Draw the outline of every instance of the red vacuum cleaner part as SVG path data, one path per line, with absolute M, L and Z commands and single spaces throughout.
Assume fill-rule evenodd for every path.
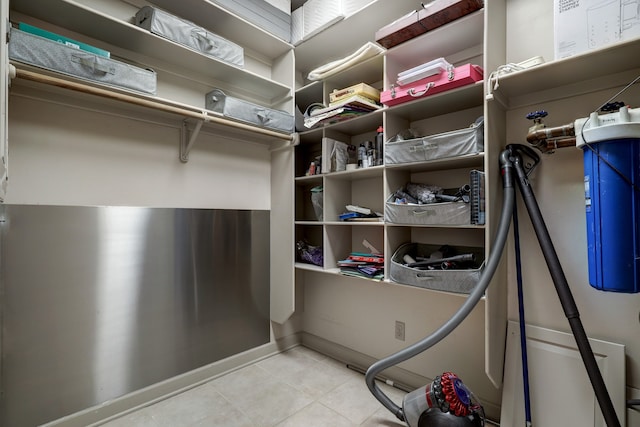
M 456 374 L 450 372 L 446 372 L 435 378 L 430 387 L 426 387 L 426 396 L 427 402 L 430 407 L 438 407 L 444 412 L 449 412 L 457 416 L 463 417 L 471 414 L 471 399 L 470 392 Z

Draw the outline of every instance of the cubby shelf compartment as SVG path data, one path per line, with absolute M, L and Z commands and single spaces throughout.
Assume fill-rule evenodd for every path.
M 299 262 L 296 262 L 294 266 L 297 269 L 312 271 L 317 272 L 324 272 L 326 271 L 322 267 L 311 264 Z
M 462 156 L 453 157 L 421 162 L 417 162 L 401 164 L 385 165 L 385 169 L 392 171 L 398 170 L 412 172 L 412 173 L 419 172 L 435 171 L 448 170 L 456 168 L 465 168 L 474 167 L 479 169 L 483 169 L 484 153 L 478 153 L 476 154 L 470 154 Z
M 408 102 L 390 107 L 386 107 L 385 110 L 388 114 L 398 115 L 410 121 L 420 120 L 425 118 L 438 116 L 458 111 L 482 106 L 483 102 L 483 93 L 484 87 L 482 81 L 478 82 L 436 94 L 431 95 Z
M 357 227 L 370 227 L 372 226 L 377 227 L 383 226 L 386 224 L 382 221 L 327 221 L 323 223 L 330 226 Z
M 397 75 L 399 71 L 405 70 L 434 59 L 443 57 L 449 62 L 455 65 L 462 63 L 468 63 L 474 58 L 481 56 L 483 51 L 484 8 L 458 19 L 450 24 L 439 27 L 389 49 L 386 54 L 387 60 L 387 76 Z M 477 66 L 483 63 L 476 63 Z
M 382 109 L 373 111 L 360 116 L 345 120 L 340 122 L 322 125 L 309 130 L 302 131 L 300 135 L 305 135 L 317 133 L 319 134 L 324 130 L 329 129 L 353 135 L 359 134 L 375 130 L 378 126 L 382 124 L 382 113 L 384 109 L 383 107 Z

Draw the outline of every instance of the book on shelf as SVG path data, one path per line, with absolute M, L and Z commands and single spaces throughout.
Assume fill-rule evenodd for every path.
M 307 128 L 312 128 L 320 124 L 331 124 L 343 121 L 363 115 L 382 108 L 382 106 L 373 101 L 368 98 L 358 95 L 354 95 L 335 103 L 331 104 L 327 107 L 321 104 L 313 104 L 305 110 L 304 125 Z
M 369 263 L 376 264 L 384 264 L 384 256 L 380 254 L 373 254 L 355 253 L 351 253 L 348 258 L 349 260 Z

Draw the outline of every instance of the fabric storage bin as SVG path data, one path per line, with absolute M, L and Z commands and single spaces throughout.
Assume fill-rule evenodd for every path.
M 277 8 L 285 13 L 285 14 L 290 15 L 291 13 L 291 0 L 265 0 L 267 3 Z
M 385 164 L 389 165 L 433 160 L 482 152 L 484 149 L 483 139 L 484 131 L 484 120 L 480 118 L 468 128 L 412 139 L 394 142 L 386 142 L 384 148 Z
M 291 36 L 291 15 L 275 5 L 263 0 L 211 0 L 212 2 L 220 5 L 239 16 L 279 38 L 289 43 Z
M 343 9 L 342 0 L 308 0 L 301 6 L 292 12 L 291 31 L 291 43 L 295 45 L 311 38 L 335 23 L 345 18 Z
M 471 218 L 471 210 L 470 203 L 466 203 L 462 201 L 450 202 L 444 202 L 425 204 L 398 204 L 394 203 L 395 196 L 392 194 L 386 201 L 384 209 L 384 216 L 385 222 L 398 224 L 419 225 L 465 225 L 470 224 Z
M 390 279 L 394 282 L 428 289 L 467 294 L 472 291 L 478 282 L 484 265 L 484 252 L 482 248 L 472 247 L 456 246 L 458 254 L 469 253 L 474 254 L 478 268 L 468 269 L 426 270 L 406 266 L 404 260 L 405 254 L 415 258 L 422 256 L 428 258 L 431 253 L 438 251 L 441 245 L 430 245 L 418 243 L 406 243 L 397 248 L 391 259 L 390 270 Z
M 277 131 L 289 133 L 294 132 L 294 116 L 286 112 L 265 107 L 233 97 L 227 96 L 221 89 L 215 89 L 205 95 L 205 108 L 212 111 L 222 114 L 226 117 L 247 123 L 271 129 Z
M 65 45 L 61 43 L 12 28 L 11 27 L 8 53 L 10 59 L 71 76 L 113 87 L 141 92 L 147 94 L 156 94 L 157 76 L 153 70 L 141 68 L 89 52 Z
M 232 64 L 240 67 L 244 67 L 244 51 L 242 47 L 188 21 L 177 17 L 162 10 L 149 6 L 143 6 L 136 14 L 134 19 L 135 25 L 145 29 L 152 33 L 168 39 L 206 55 Z

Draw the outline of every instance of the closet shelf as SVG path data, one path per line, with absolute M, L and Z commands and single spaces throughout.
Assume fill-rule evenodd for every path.
M 135 13 L 136 8 L 124 9 L 104 10 L 109 4 L 93 0 L 87 5 L 70 0 L 50 0 L 43 2 L 36 0 L 12 0 L 11 4 L 12 10 L 94 39 L 91 44 L 111 50 L 105 43 L 142 54 L 157 61 L 163 67 L 179 67 L 183 73 L 187 72 L 194 78 L 210 78 L 214 76 L 216 80 L 234 88 L 240 88 L 253 94 L 268 102 L 276 102 L 291 96 L 290 85 L 267 78 L 252 71 L 208 56 L 167 39 L 156 35 L 129 22 Z M 273 60 L 285 54 L 290 46 L 285 43 L 276 43 L 276 52 L 263 45 L 254 43 L 261 55 L 273 55 L 267 60 Z M 235 30 L 231 35 L 221 34 L 230 40 L 239 43 L 245 43 L 244 35 L 241 39 L 230 36 L 249 33 L 254 35 L 257 40 L 265 41 L 275 39 L 264 32 L 249 31 L 242 25 L 243 31 Z M 217 12 L 212 16 L 219 16 L 222 22 L 228 21 L 224 12 L 208 3 L 191 1 L 194 7 L 198 3 L 208 7 L 207 12 Z M 110 13 L 118 14 L 114 18 Z
M 43 84 L 129 104 L 147 109 L 179 116 L 183 118 L 180 147 L 180 159 L 185 163 L 188 159 L 188 153 L 193 144 L 198 133 L 203 124 L 219 125 L 248 133 L 254 136 L 258 135 L 264 137 L 266 142 L 277 140 L 293 141 L 293 135 L 281 133 L 231 120 L 211 111 L 173 102 L 168 100 L 121 92 L 114 89 L 107 89 L 27 69 L 23 68 L 21 64 L 14 63 L 15 71 L 15 78 Z M 195 129 L 189 132 L 187 125 L 195 120 Z
M 640 44 L 638 39 L 616 43 L 596 51 L 590 51 L 563 59 L 547 62 L 529 69 L 504 75 L 497 78 L 493 77 L 489 83 L 493 88 L 497 81 L 499 88 L 492 90 L 497 99 L 510 108 L 542 102 L 547 102 L 551 99 L 559 99 L 626 84 L 625 76 L 615 76 L 627 73 L 631 70 L 637 75 L 636 69 L 640 68 L 640 58 L 637 54 Z

